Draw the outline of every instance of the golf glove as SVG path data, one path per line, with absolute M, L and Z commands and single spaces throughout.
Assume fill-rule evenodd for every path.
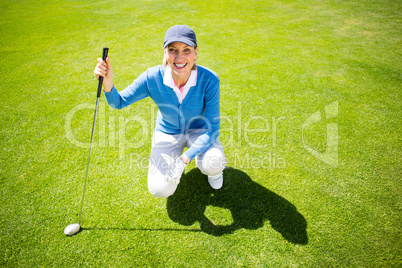
M 180 180 L 181 177 L 184 171 L 186 165 L 180 157 L 173 162 L 171 164 L 168 169 L 167 173 L 165 175 L 165 181 L 172 183 L 179 184 Z

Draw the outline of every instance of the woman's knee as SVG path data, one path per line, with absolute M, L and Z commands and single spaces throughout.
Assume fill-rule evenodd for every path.
M 216 149 L 216 151 L 214 152 L 208 152 L 208 154 L 202 155 L 196 158 L 196 164 L 202 173 L 209 176 L 213 176 L 218 174 L 221 173 L 226 166 L 226 159 L 224 155 L 220 150 Z
M 178 185 L 166 182 L 163 178 L 152 178 L 148 177 L 148 188 L 150 193 L 154 196 L 158 198 L 167 198 L 172 195 L 173 195 L 176 190 L 177 186 Z

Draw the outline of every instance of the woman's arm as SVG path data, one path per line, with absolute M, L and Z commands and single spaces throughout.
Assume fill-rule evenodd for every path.
M 149 96 L 149 91 L 147 85 L 147 72 L 142 73 L 132 84 L 120 92 L 118 92 L 114 84 L 109 92 L 105 92 L 105 96 L 108 103 L 111 107 L 117 109 L 121 109 L 140 100 L 145 98 Z
M 207 128 L 204 133 L 199 136 L 196 140 L 190 147 L 182 156 L 183 161 L 190 161 L 198 155 L 202 153 L 206 150 L 212 145 L 219 135 L 220 123 L 220 85 L 219 80 L 216 84 L 206 89 L 205 100 L 205 108 L 204 119 L 207 123 Z

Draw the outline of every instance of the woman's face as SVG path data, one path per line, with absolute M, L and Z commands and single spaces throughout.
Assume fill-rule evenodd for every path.
M 191 71 L 197 59 L 198 47 L 196 48 L 187 45 L 187 44 L 180 42 L 174 42 L 168 45 L 167 49 L 165 49 L 165 57 L 172 71 L 173 78 L 178 79 L 188 79 L 191 73 Z

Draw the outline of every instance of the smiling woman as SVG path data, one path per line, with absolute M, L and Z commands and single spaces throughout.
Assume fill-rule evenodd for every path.
M 178 88 L 182 88 L 185 85 L 189 78 L 192 70 L 196 70 L 196 63 L 198 51 L 198 47 L 195 46 L 193 47 L 181 42 L 174 42 L 170 44 L 165 49 L 164 66 L 168 65 L 171 68 L 172 76 Z
M 175 42 L 171 44 L 170 43 L 166 49 L 165 47 L 165 54 L 163 62 L 163 66 L 166 67 L 168 64 L 171 68 L 173 64 L 176 68 L 182 68 L 186 66 L 186 65 L 191 66 L 191 70 L 196 70 L 197 57 L 198 53 L 198 48 L 196 44 L 192 47 L 187 45 L 180 42 Z M 179 61 L 181 57 L 188 58 L 190 63 L 185 62 L 184 64 L 179 64 Z M 182 51 L 182 55 L 180 55 L 180 50 Z
M 166 32 L 163 46 L 164 50 L 164 60 L 163 65 L 150 68 L 136 79 L 132 84 L 119 93 L 113 83 L 113 70 L 109 57 L 105 61 L 100 58 L 94 72 L 97 77 L 102 76 L 106 100 L 112 108 L 121 109 L 147 97 L 151 97 L 158 107 L 158 113 L 155 130 L 153 136 L 148 176 L 148 189 L 155 197 L 166 198 L 175 192 L 186 165 L 195 158 L 196 164 L 202 173 L 208 177 L 208 182 L 213 189 L 220 189 L 223 185 L 223 170 L 227 164 L 222 145 L 218 138 L 220 125 L 220 80 L 214 72 L 204 67 L 196 65 L 198 54 L 198 47 L 195 33 L 191 28 L 185 25 L 175 25 Z M 183 153 L 185 147 L 189 148 Z

